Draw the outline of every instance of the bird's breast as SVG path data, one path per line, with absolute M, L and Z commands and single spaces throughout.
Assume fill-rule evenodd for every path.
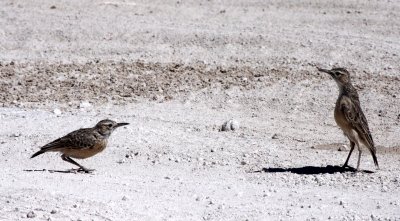
M 64 149 L 62 152 L 67 155 L 73 158 L 79 159 L 83 159 L 91 157 L 101 152 L 106 148 L 107 144 L 107 139 L 105 139 L 95 143 L 92 147 L 88 148 L 76 149 L 68 148 L 70 149 Z
M 352 127 L 351 124 L 346 118 L 345 114 L 341 108 L 341 103 L 339 100 L 336 104 L 335 110 L 334 113 L 334 117 L 337 124 L 343 131 L 345 135 L 346 133 L 347 137 L 351 131 Z

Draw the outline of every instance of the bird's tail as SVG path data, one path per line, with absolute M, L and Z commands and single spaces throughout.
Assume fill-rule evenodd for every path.
M 369 149 L 371 153 L 374 163 L 377 169 L 379 169 L 379 166 L 378 161 L 376 155 L 376 149 L 374 148 L 370 149 Z
M 39 150 L 39 151 L 33 154 L 30 158 L 33 158 L 46 152 L 43 150 Z

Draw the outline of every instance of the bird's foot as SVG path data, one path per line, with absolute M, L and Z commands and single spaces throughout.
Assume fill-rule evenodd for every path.
M 91 173 L 96 170 L 92 169 L 89 169 L 84 167 L 82 167 L 78 169 L 77 172 L 86 173 Z
M 358 169 L 355 169 L 355 168 L 348 165 L 349 164 L 344 164 L 341 168 L 346 171 L 358 172 Z

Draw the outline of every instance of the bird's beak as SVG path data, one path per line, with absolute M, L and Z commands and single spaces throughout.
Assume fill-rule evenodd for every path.
M 117 123 L 115 127 L 116 128 L 127 125 L 129 125 L 129 123 Z
M 331 71 L 326 69 L 320 68 L 318 67 L 317 69 L 321 72 L 327 73 L 328 74 L 332 76 L 332 75 Z

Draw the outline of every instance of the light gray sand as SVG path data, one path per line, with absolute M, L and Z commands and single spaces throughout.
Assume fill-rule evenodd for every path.
M 396 220 L 400 220 L 400 93 L 400 53 L 400 3 L 396 1 L 348 1 L 341 3 L 334 1 L 150 1 L 6 1 L 0 1 L 0 100 L 3 106 L 0 110 L 0 145 L 2 174 L 0 178 L 0 220 L 21 220 L 30 216 L 37 220 L 202 220 L 325 220 Z M 328 68 L 335 64 L 350 69 L 377 147 L 381 170 L 375 170 L 371 156 L 364 151 L 361 168 L 375 173 L 327 173 L 344 163 L 348 151 L 338 151 L 347 141 L 334 122 L 333 113 L 334 103 L 338 92 L 334 81 L 327 76 L 317 73 L 316 66 Z M 103 118 L 131 122 L 129 126 L 115 130 L 104 153 L 78 163 L 97 170 L 93 175 L 52 172 L 47 170 L 65 171 L 74 167 L 52 152 L 33 159 L 28 158 L 41 146 L 75 129 L 92 126 Z M 228 119 L 235 119 L 241 125 L 237 131 L 219 132 L 220 126 Z M 355 166 L 357 151 L 350 162 Z M 270 172 L 261 172 L 265 167 Z

